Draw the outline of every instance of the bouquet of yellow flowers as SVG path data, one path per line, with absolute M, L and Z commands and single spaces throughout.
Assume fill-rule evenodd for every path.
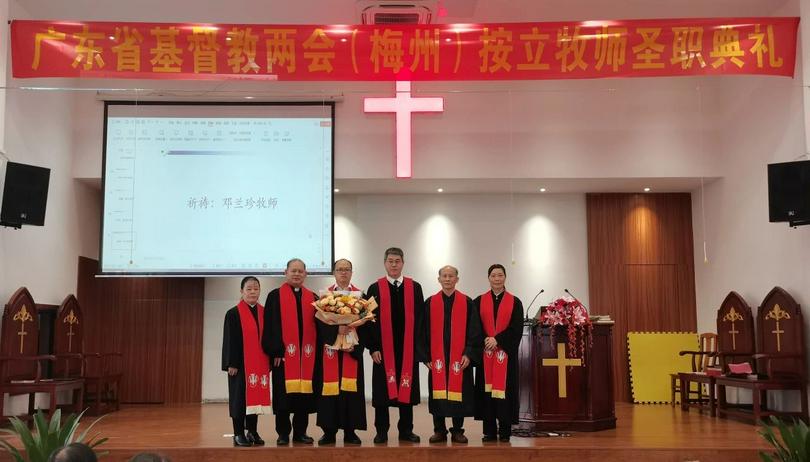
M 329 325 L 348 326 L 348 331 L 344 334 L 338 334 L 336 342 L 332 345 L 332 349 L 350 350 L 359 343 L 355 328 L 375 319 L 374 311 L 378 306 L 373 297 L 366 300 L 361 298 L 359 292 L 353 292 L 346 294 L 327 291 L 322 291 L 318 300 L 312 303 L 316 311 L 315 317 Z

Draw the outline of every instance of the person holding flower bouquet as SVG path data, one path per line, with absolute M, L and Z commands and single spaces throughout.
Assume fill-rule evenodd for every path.
M 476 402 L 475 419 L 483 421 L 483 442 L 491 442 L 498 440 L 508 442 L 511 436 L 511 425 L 518 422 L 519 407 L 518 372 L 518 348 L 522 338 L 523 320 L 523 307 L 521 301 L 505 289 L 506 272 L 503 265 L 494 264 L 488 268 L 488 277 L 491 290 L 479 296 L 475 301 L 478 308 L 484 338 L 484 353 L 482 357 L 482 367 L 476 367 Z
M 358 335 L 360 343 L 345 351 L 331 347 L 336 343 L 339 334 L 346 335 L 351 328 L 346 325 L 331 324 L 317 318 L 318 345 L 323 348 L 323 389 L 317 405 L 317 424 L 325 434 L 318 440 L 318 445 L 330 445 L 335 443 L 338 429 L 344 429 L 344 445 L 360 445 L 361 441 L 354 430 L 367 430 L 364 384 L 364 374 L 362 361 L 363 353 L 362 335 Z M 327 289 L 329 294 L 348 296 L 355 294 L 363 299 L 361 291 L 351 283 L 353 268 L 352 263 L 347 259 L 340 259 L 333 264 L 333 272 L 336 282 Z

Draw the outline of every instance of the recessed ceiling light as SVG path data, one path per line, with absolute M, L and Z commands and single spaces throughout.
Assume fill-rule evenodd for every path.
M 443 188 L 439 188 L 438 187 L 437 192 L 442 193 L 444 191 Z
M 340 191 L 340 189 L 338 188 L 334 188 L 334 192 L 337 193 L 341 192 Z
M 645 187 L 644 190 L 644 192 L 650 192 L 651 190 L 651 188 L 647 187 Z
M 546 192 L 546 188 L 540 188 L 540 192 Z
M 245 96 L 244 99 L 253 99 L 256 97 L 252 96 Z

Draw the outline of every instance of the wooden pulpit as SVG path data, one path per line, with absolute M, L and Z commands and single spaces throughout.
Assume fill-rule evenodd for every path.
M 593 341 L 591 345 L 586 345 L 583 358 L 573 358 L 568 350 L 566 329 L 562 327 L 556 327 L 553 343 L 550 334 L 550 327 L 536 326 L 525 326 L 518 356 L 519 368 L 520 405 L 519 428 L 527 430 L 546 431 L 596 431 L 615 428 L 616 423 L 613 387 L 612 342 L 612 323 L 594 324 L 592 333 Z

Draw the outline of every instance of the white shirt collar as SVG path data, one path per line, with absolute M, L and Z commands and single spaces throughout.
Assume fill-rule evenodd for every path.
M 396 279 L 392 278 L 391 277 L 387 275 L 386 278 L 387 279 L 389 283 L 394 284 L 394 281 L 399 281 L 399 285 L 402 285 L 404 281 L 404 276 L 402 275 L 400 275 L 400 277 Z
M 351 282 L 348 287 L 344 288 L 342 288 L 336 283 L 331 287 L 333 287 L 333 291 L 343 291 L 350 292 L 353 290 L 352 289 Z

